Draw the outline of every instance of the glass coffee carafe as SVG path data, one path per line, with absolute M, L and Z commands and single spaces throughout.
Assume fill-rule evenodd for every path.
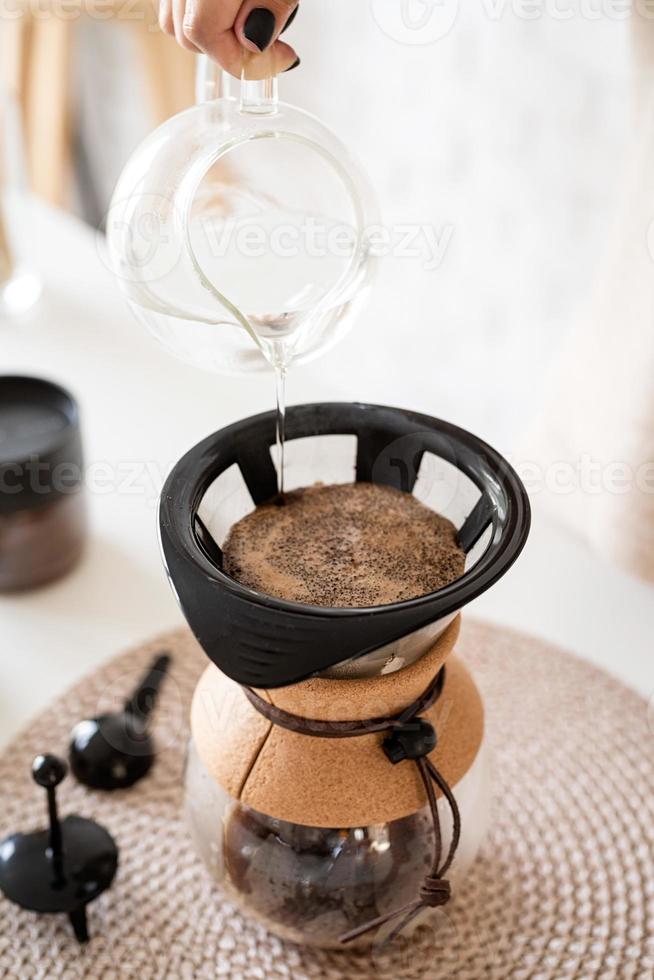
M 255 918 L 273 933 L 294 942 L 339 949 L 342 934 L 412 901 L 419 892 L 433 844 L 433 824 L 428 807 L 403 818 L 368 826 L 329 828 L 309 826 L 270 817 L 232 798 L 205 767 L 192 741 L 189 750 L 186 777 L 186 816 L 195 848 L 213 877 L 245 915 Z M 463 830 L 451 879 L 454 890 L 465 877 L 486 834 L 490 809 L 490 773 L 487 754 L 483 745 L 471 768 L 455 789 Z M 441 818 L 445 846 L 449 846 L 451 827 L 446 806 L 442 805 Z M 370 944 L 371 935 L 358 940 L 360 946 Z
M 473 680 L 452 651 L 458 630 L 457 612 L 504 574 L 522 549 L 529 529 L 529 507 L 524 488 L 507 462 L 481 440 L 459 428 L 424 415 L 381 406 L 334 403 L 291 407 L 287 419 L 287 481 L 289 489 L 314 483 L 378 482 L 409 492 L 453 522 L 467 559 L 463 576 L 437 593 L 370 609 L 329 609 L 271 598 L 241 585 L 222 571 L 222 546 L 231 526 L 277 489 L 272 457 L 275 435 L 274 412 L 244 420 L 209 437 L 189 452 L 172 471 L 161 497 L 160 530 L 165 565 L 187 620 L 211 662 L 196 690 L 186 780 L 186 811 L 195 845 L 206 866 L 242 910 L 287 940 L 337 947 L 343 934 L 403 905 L 419 894 L 434 845 L 434 822 L 424 800 L 411 807 L 404 796 L 415 792 L 410 761 L 392 767 L 375 741 L 364 760 L 358 739 L 318 739 L 273 728 L 264 736 L 263 723 L 245 699 L 241 685 L 257 689 L 275 705 L 288 706 L 289 698 L 300 698 L 303 717 L 324 717 L 316 709 L 335 711 L 343 699 L 354 707 L 370 705 L 369 715 L 385 714 L 398 689 L 404 691 L 399 705 L 420 694 L 427 680 L 445 663 L 445 689 L 434 716 L 441 756 L 460 813 L 461 836 L 449 877 L 454 890 L 471 865 L 485 833 L 489 809 L 489 774 L 483 735 L 483 707 Z M 442 795 L 437 802 L 444 849 L 452 838 L 453 816 Z M 349 820 L 341 801 L 355 801 Z M 322 813 L 337 814 L 340 820 L 321 821 Z M 396 779 L 407 779 L 398 797 Z M 347 705 L 334 717 L 348 718 Z M 297 806 L 290 798 L 304 794 Z

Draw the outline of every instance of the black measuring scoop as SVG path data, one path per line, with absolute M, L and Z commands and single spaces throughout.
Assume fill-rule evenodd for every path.
M 105 714 L 78 722 L 72 731 L 69 752 L 71 769 L 78 781 L 94 789 L 112 790 L 130 787 L 148 773 L 152 766 L 156 752 L 154 742 L 149 730 L 150 716 L 155 706 L 160 687 L 167 673 L 171 657 L 163 652 L 153 660 L 150 667 L 121 711 Z
M 60 821 L 57 806 L 56 789 L 67 773 L 66 762 L 55 756 L 46 754 L 35 757 L 32 767 L 33 778 L 47 793 L 49 828 L 29 833 L 15 833 L 0 843 L 0 889 L 9 900 L 25 909 L 40 913 L 63 913 L 68 915 L 78 942 L 83 943 L 89 940 L 86 906 L 106 890 L 112 883 L 118 864 L 118 849 L 111 835 L 95 821 L 72 814 Z

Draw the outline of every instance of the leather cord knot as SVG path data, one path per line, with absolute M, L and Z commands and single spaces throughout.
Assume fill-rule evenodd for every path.
M 424 909 L 444 906 L 451 898 L 450 882 L 444 878 L 452 863 L 460 840 L 461 822 L 457 802 L 447 782 L 429 758 L 438 741 L 433 725 L 420 715 L 436 703 L 444 687 L 446 667 L 442 667 L 421 696 L 396 716 L 352 721 L 329 721 L 303 718 L 272 705 L 250 688 L 244 687 L 244 692 L 253 706 L 268 720 L 290 731 L 315 737 L 344 738 L 376 733 L 388 733 L 381 746 L 392 765 L 407 762 L 415 764 L 422 780 L 431 814 L 434 834 L 434 847 L 431 865 L 415 901 L 375 918 L 341 936 L 340 941 L 345 944 L 397 918 L 398 921 L 384 941 L 389 942 L 396 936 Z M 452 836 L 447 853 L 443 857 L 443 845 L 436 789 L 441 792 L 452 814 Z
M 434 908 L 447 904 L 451 897 L 451 888 L 449 880 L 428 875 L 425 880 L 420 890 L 420 899 L 425 907 Z

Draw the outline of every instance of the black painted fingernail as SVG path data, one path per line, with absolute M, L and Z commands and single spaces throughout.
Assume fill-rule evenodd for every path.
M 243 30 L 244 37 L 252 43 L 261 51 L 265 50 L 272 40 L 275 30 L 275 17 L 273 13 L 266 8 L 261 7 L 253 9 L 246 19 Z
M 284 33 L 292 24 L 297 14 L 299 7 L 299 5 L 294 8 L 294 9 L 290 15 L 280 33 Z
M 284 72 L 287 72 L 295 68 L 300 65 L 301 61 L 301 60 L 298 56 L 295 61 L 286 69 L 285 68 Z

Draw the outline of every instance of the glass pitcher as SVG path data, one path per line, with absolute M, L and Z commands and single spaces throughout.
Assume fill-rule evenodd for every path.
M 204 59 L 199 60 L 197 105 L 163 123 L 133 154 L 117 184 L 106 225 L 113 269 L 133 310 L 170 352 L 210 371 L 239 374 L 271 365 L 285 369 L 292 361 L 306 361 L 335 343 L 349 327 L 369 285 L 374 264 L 370 238 L 377 211 L 366 180 L 339 139 L 312 115 L 279 101 L 273 64 L 270 77 L 262 81 L 248 81 L 245 67 L 240 82 L 222 76 Z M 229 95 L 229 82 L 239 89 L 237 96 Z

